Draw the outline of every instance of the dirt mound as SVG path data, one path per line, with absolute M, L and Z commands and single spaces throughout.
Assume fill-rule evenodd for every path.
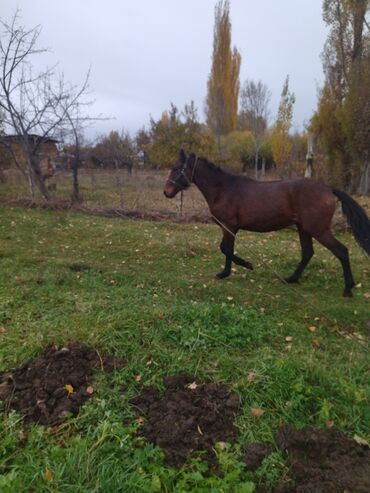
M 240 406 L 239 396 L 233 393 L 223 384 L 211 383 L 197 384 L 192 377 L 180 376 L 164 378 L 165 392 L 161 393 L 157 388 L 150 386 L 143 388 L 141 393 L 132 399 L 131 403 L 135 408 L 136 412 L 143 421 L 140 432 L 147 440 L 161 447 L 165 454 L 167 463 L 176 466 L 181 466 L 188 457 L 198 451 L 204 451 L 206 460 L 212 465 L 216 465 L 216 458 L 213 448 L 217 442 L 234 442 L 237 437 L 237 430 L 233 423 L 235 416 Z
M 105 355 L 102 356 L 94 349 L 78 343 L 74 343 L 60 348 L 53 346 L 48 347 L 42 355 L 32 360 L 20 368 L 0 373 L 0 400 L 4 401 L 6 409 L 14 409 L 24 416 L 25 422 L 35 422 L 45 425 L 54 425 L 63 421 L 69 414 L 76 415 L 84 401 L 92 395 L 94 389 L 91 385 L 94 371 L 98 369 L 109 371 L 122 366 L 122 361 Z
M 360 445 L 347 437 L 344 433 L 331 429 L 321 429 L 307 428 L 298 430 L 290 426 L 284 426 L 278 432 L 276 438 L 277 444 L 285 452 L 290 468 L 290 473 L 293 483 L 278 486 L 273 493 L 370 493 L 370 447 Z
M 257 469 L 262 463 L 265 457 L 269 455 L 273 452 L 273 448 L 271 444 L 267 443 L 252 443 L 247 445 L 243 459 L 248 469 L 253 471 Z

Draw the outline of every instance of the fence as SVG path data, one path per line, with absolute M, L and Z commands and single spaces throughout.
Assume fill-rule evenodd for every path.
M 192 187 L 185 192 L 181 202 L 181 194 L 174 200 L 167 199 L 163 194 L 163 189 L 167 174 L 167 171 L 134 169 L 131 174 L 125 170 L 80 169 L 79 174 L 80 193 L 83 206 L 92 209 L 96 208 L 141 214 L 160 215 L 189 219 L 198 216 L 207 216 L 207 205 L 204 199 L 196 187 Z M 27 184 L 23 176 L 16 170 L 4 170 L 3 178 L 0 182 L 0 196 L 2 202 L 20 203 L 30 200 L 30 196 Z M 70 204 L 72 193 L 72 171 L 58 171 L 53 177 L 47 180 L 52 204 Z M 41 196 L 36 196 L 36 202 L 41 203 L 45 202 Z
M 179 193 L 176 200 L 168 200 L 163 194 L 163 189 L 168 171 L 135 169 L 130 173 L 124 170 L 81 169 L 79 173 L 79 182 L 82 202 L 79 206 L 87 211 L 136 217 L 169 218 L 188 220 L 209 220 L 210 216 L 207 205 L 203 197 L 195 186 L 184 192 L 183 200 L 180 204 L 181 197 Z M 30 196 L 27 184 L 23 176 L 16 170 L 4 170 L 0 178 L 0 203 L 25 205 L 30 203 Z M 72 171 L 59 171 L 47 181 L 51 197 L 51 206 L 67 207 L 71 206 L 72 186 Z M 370 197 L 362 196 L 355 198 L 370 214 Z M 344 229 L 346 223 L 340 213 L 335 216 L 334 226 Z M 38 196 L 35 201 L 40 205 L 46 203 L 42 197 Z M 268 180 L 275 177 L 267 177 Z

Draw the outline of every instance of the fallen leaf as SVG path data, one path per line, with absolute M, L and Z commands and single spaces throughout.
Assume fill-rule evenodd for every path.
M 52 481 L 54 478 L 54 474 L 51 470 L 46 467 L 45 470 L 44 474 L 47 481 Z
M 363 294 L 364 298 L 368 299 L 369 297 L 370 299 L 370 292 L 367 292 Z
M 95 389 L 91 386 L 89 386 L 86 388 L 86 392 L 91 395 L 92 393 L 93 395 L 94 390 Z
M 316 326 L 310 326 L 309 329 L 310 332 L 315 332 L 317 328 Z
M 249 372 L 247 375 L 247 381 L 251 383 L 252 382 L 256 379 L 257 374 L 253 372 Z
M 316 348 L 320 348 L 320 341 L 317 339 L 313 339 L 312 344 L 312 346 Z
M 221 441 L 220 442 L 216 442 L 215 445 L 216 450 L 222 451 L 226 449 L 227 446 L 225 442 Z
M 203 435 L 203 433 L 199 425 L 197 427 L 199 434 Z
M 193 382 L 186 387 L 189 388 L 191 390 L 195 390 L 198 386 L 195 381 Z
M 330 429 L 331 428 L 334 426 L 334 422 L 333 420 L 329 420 L 325 422 L 326 426 L 326 427 Z
M 264 412 L 265 411 L 260 408 L 250 408 L 251 413 L 256 417 L 258 418 L 261 417 L 261 416 Z
M 144 422 L 144 418 L 140 416 L 136 419 L 136 421 L 140 427 Z
M 359 445 L 364 446 L 370 447 L 370 443 L 368 441 L 361 437 L 355 434 L 354 437 L 354 439 Z
M 0 334 L 2 334 L 6 333 L 6 331 L 5 327 L 1 326 L 0 327 Z
M 140 382 L 142 378 L 142 376 L 140 375 L 136 375 L 135 377 L 135 381 L 138 382 Z
M 68 393 L 69 395 L 74 393 L 74 389 L 72 385 L 70 384 L 66 384 L 64 388 L 65 388 L 65 389 Z
M 357 338 L 357 339 L 361 341 L 365 340 L 365 337 L 361 334 L 357 332 L 353 332 L 353 336 Z
M 286 336 L 285 339 L 286 342 L 291 342 L 293 339 L 293 337 L 291 336 Z
M 23 442 L 27 440 L 28 434 L 28 430 L 26 428 L 22 428 L 19 432 L 18 436 L 20 441 Z

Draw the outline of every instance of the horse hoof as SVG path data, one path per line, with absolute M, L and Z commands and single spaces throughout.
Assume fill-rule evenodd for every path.
M 244 267 L 250 270 L 254 270 L 253 264 L 248 261 L 245 261 Z
M 216 274 L 215 277 L 216 279 L 220 280 L 225 278 L 229 276 L 230 274 L 231 273 L 227 272 L 222 271 L 222 272 Z
M 352 291 L 348 290 L 344 290 L 343 295 L 343 297 L 353 297 L 353 295 Z
M 300 281 L 296 278 L 292 277 L 286 277 L 288 278 L 284 278 L 284 281 L 289 284 L 292 284 L 297 283 Z

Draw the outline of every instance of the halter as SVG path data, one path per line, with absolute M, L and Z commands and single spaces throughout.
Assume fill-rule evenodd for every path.
M 169 182 L 177 186 L 181 186 L 178 181 L 178 179 L 182 176 L 184 177 L 187 183 L 187 184 L 186 188 L 190 187 L 193 182 L 195 174 L 196 167 L 198 162 L 198 158 L 199 157 L 195 156 L 194 164 L 190 180 L 189 179 L 185 172 L 189 163 L 189 157 L 187 157 L 183 166 L 179 173 L 179 175 L 173 180 L 169 178 L 168 179 Z

